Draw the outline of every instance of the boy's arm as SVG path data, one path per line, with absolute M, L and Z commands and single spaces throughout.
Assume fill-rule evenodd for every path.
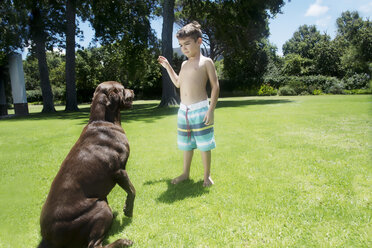
M 206 125 L 209 125 L 214 123 L 214 110 L 215 110 L 218 99 L 220 89 L 216 70 L 213 61 L 209 58 L 206 62 L 207 73 L 211 87 L 210 107 L 204 119 Z
M 178 88 L 180 87 L 178 80 L 179 77 L 178 76 L 173 69 L 166 58 L 162 56 L 159 56 L 158 58 L 158 62 L 167 70 L 168 74 L 170 77 L 174 85 Z

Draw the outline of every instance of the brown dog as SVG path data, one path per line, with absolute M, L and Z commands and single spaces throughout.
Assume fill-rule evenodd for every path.
M 40 221 L 42 240 L 39 247 L 101 247 L 104 236 L 110 227 L 113 219 L 113 215 L 106 198 L 116 183 L 128 193 L 124 208 L 124 215 L 132 217 L 135 194 L 135 189 L 130 181 L 125 168 L 129 155 L 129 144 L 124 131 L 121 126 L 120 109 L 130 108 L 134 95 L 132 90 L 125 89 L 119 82 L 103 82 L 96 88 L 92 102 L 89 122 L 82 132 L 79 138 L 63 162 L 52 184 L 47 198 L 41 213 Z M 104 247 L 119 247 L 132 245 L 132 241 L 120 239 Z

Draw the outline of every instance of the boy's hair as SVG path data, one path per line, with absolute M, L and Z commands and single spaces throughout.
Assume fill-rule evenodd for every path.
M 190 23 L 181 28 L 177 33 L 176 36 L 177 39 L 183 39 L 189 37 L 193 38 L 196 42 L 197 39 L 202 37 L 201 26 L 198 22 L 194 21 Z

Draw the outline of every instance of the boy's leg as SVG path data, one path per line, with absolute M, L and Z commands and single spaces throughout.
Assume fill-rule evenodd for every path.
M 184 151 L 183 164 L 183 174 L 182 174 L 178 177 L 174 178 L 171 182 L 172 184 L 176 184 L 183 181 L 188 179 L 189 177 L 191 163 L 193 155 L 194 150 L 189 150 L 191 151 Z
M 210 186 L 214 184 L 213 180 L 212 180 L 210 175 L 211 159 L 211 152 L 210 150 L 208 151 L 201 151 L 201 153 L 204 169 L 204 181 L 203 186 L 206 187 Z

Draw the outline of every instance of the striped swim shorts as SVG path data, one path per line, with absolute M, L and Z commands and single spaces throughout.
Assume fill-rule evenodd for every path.
M 178 113 L 178 132 L 177 141 L 179 149 L 187 151 L 192 150 L 197 148 L 202 151 L 207 151 L 211 150 L 216 147 L 214 136 L 214 132 L 213 125 L 205 125 L 203 120 L 208 110 L 209 106 L 208 99 L 200 102 L 193 104 L 187 106 L 181 103 Z

